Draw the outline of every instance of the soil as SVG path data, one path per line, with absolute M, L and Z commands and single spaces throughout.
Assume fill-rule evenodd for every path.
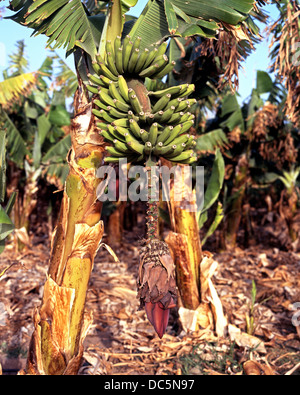
M 218 270 L 212 280 L 221 300 L 226 317 L 232 328 L 239 329 L 241 334 L 240 338 L 232 338 L 231 333 L 219 339 L 211 328 L 204 328 L 188 334 L 182 328 L 176 308 L 172 311 L 166 335 L 160 340 L 147 320 L 144 311 L 140 311 L 136 293 L 136 278 L 138 266 L 140 237 L 142 229 L 136 228 L 132 232 L 124 231 L 122 246 L 114 249 L 120 261 L 116 263 L 104 248 L 100 249 L 96 257 L 87 298 L 86 309 L 93 312 L 93 324 L 85 341 L 84 361 L 80 370 L 80 375 L 111 374 L 161 374 L 178 375 L 182 374 L 205 375 L 225 374 L 230 375 L 250 374 L 254 368 L 258 374 L 295 375 L 300 374 L 300 254 L 261 244 L 244 249 L 239 248 L 223 252 L 213 252 L 214 258 L 219 264 Z M 9 265 L 14 264 L 0 280 L 0 361 L 4 375 L 15 374 L 26 365 L 26 356 L 33 327 L 32 317 L 34 309 L 40 306 L 49 258 L 50 243 L 46 224 L 33 237 L 31 247 L 19 253 L 14 250 L 14 244 L 10 242 L 0 257 L 0 272 Z M 261 340 L 262 347 L 252 348 L 248 343 L 246 317 L 253 315 L 252 335 Z M 256 286 L 255 302 L 251 302 L 251 296 L 255 290 Z

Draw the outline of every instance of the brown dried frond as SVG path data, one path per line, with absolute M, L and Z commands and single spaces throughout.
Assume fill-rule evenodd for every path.
M 220 74 L 221 74 L 218 88 L 221 89 L 228 83 L 232 91 L 237 90 L 239 85 L 239 69 L 242 63 L 245 59 L 243 55 L 243 50 L 239 44 L 240 40 L 247 40 L 251 43 L 250 37 L 244 26 L 237 27 L 226 24 L 224 25 L 226 29 L 219 32 L 218 39 L 208 39 L 203 41 L 200 47 L 201 56 L 210 57 L 218 57 L 220 62 Z
M 258 6 L 261 7 L 266 6 L 264 5 L 270 4 L 270 1 L 268 0 L 256 0 L 255 4 L 254 5 L 255 10 L 259 11 L 258 10 Z
M 252 131 L 251 136 L 252 139 L 258 141 L 263 138 L 265 138 L 268 133 L 270 128 L 275 128 L 279 127 L 280 121 L 278 117 L 278 107 L 275 105 L 268 102 L 263 106 L 263 108 L 256 113 Z
M 237 144 L 240 143 L 241 139 L 241 130 L 239 126 L 236 126 L 234 129 L 227 134 L 227 137 L 229 141 Z
M 298 125 L 300 121 L 300 73 L 299 60 L 300 30 L 299 26 L 300 10 L 296 0 L 291 0 L 287 6 L 286 17 L 281 30 L 282 16 L 268 29 L 269 34 L 273 33 L 273 35 L 270 47 L 274 47 L 279 46 L 277 52 L 273 51 L 276 55 L 276 57 L 272 68 L 277 71 L 281 81 L 287 90 L 287 95 L 285 107 L 285 111 L 287 115 L 294 124 Z M 280 32 L 278 35 L 278 29 Z
M 282 169 L 287 162 L 291 164 L 296 163 L 297 159 L 297 150 L 294 144 L 294 140 L 291 134 L 289 132 L 286 136 L 282 136 L 278 139 L 268 142 L 261 143 L 259 147 L 259 152 L 263 159 L 272 162 L 276 163 L 277 169 Z

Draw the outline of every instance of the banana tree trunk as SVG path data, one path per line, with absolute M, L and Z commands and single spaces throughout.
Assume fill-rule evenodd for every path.
M 232 196 L 233 196 L 229 214 L 226 226 L 225 243 L 227 248 L 231 248 L 235 247 L 236 243 L 237 235 L 239 228 L 241 220 L 242 214 L 242 207 L 246 190 L 247 181 L 248 175 L 248 164 L 247 155 L 243 154 L 239 160 L 236 170 L 235 178 L 234 183 L 234 187 L 232 192 Z
M 177 283 L 181 298 L 184 307 L 192 310 L 196 310 L 201 302 L 200 297 L 200 264 L 202 260 L 202 250 L 198 224 L 196 217 L 196 212 L 192 212 L 187 206 L 196 206 L 192 191 L 189 188 L 183 181 L 180 186 L 183 199 L 179 201 L 176 200 L 175 191 L 175 186 L 174 181 L 171 181 L 169 209 L 170 211 L 172 226 L 174 231 L 169 234 L 166 241 L 173 252 L 176 269 Z M 165 163 L 170 167 L 170 161 Z M 176 188 L 179 188 L 179 182 L 177 182 Z
M 171 180 L 171 189 L 169 207 L 174 232 L 170 232 L 166 239 L 175 261 L 177 283 L 183 310 L 178 309 L 182 325 L 187 330 L 196 330 L 200 328 L 213 329 L 218 336 L 224 336 L 227 324 L 227 321 L 224 315 L 222 305 L 212 281 L 212 277 L 217 269 L 218 265 L 209 252 L 202 252 L 202 248 L 198 223 L 196 217 L 196 199 L 189 185 L 182 179 L 175 182 Z M 176 198 L 174 191 L 179 188 L 182 188 L 182 192 L 181 199 Z
M 70 170 L 66 183 L 58 223 L 53 235 L 49 269 L 41 307 L 34 313 L 34 332 L 31 340 L 26 369 L 22 374 L 52 375 L 77 374 L 80 365 L 83 352 L 82 344 L 92 320 L 92 316 L 84 312 L 87 290 L 94 259 L 103 234 L 103 224 L 101 220 L 101 203 L 97 200 L 96 191 L 97 186 L 101 180 L 96 178 L 96 171 L 102 161 L 104 144 L 102 139 L 94 128 L 92 106 L 85 95 L 81 81 L 75 97 L 75 116 L 73 120 L 71 133 L 72 145 L 68 155 L 68 161 Z

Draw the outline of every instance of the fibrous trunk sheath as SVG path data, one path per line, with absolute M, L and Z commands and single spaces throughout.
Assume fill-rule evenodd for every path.
M 87 289 L 95 255 L 103 234 L 103 224 L 100 218 L 101 214 L 101 205 L 96 196 L 96 187 L 101 180 L 96 178 L 96 171 L 102 161 L 103 151 L 103 142 L 93 125 L 92 107 L 89 103 L 80 84 L 75 100 L 75 116 L 72 123 L 72 146 L 68 155 L 68 159 L 70 171 L 67 179 L 58 223 L 53 236 L 49 270 L 44 292 L 41 308 L 35 312 L 34 319 L 35 328 L 31 341 L 26 371 L 21 373 L 34 374 L 59 375 L 64 374 L 77 374 L 80 364 L 83 351 L 82 343 L 92 319 L 91 315 L 84 312 Z

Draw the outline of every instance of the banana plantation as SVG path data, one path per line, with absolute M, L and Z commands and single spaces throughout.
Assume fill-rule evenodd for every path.
M 11 0 L 0 2 L 0 21 L 31 35 L 39 61 L 39 68 L 32 69 L 27 42 L 20 34 L 13 47 L 5 47 L 5 37 L 0 37 L 0 60 L 6 58 L 0 81 L 0 375 L 139 375 L 201 376 L 206 375 L 298 375 L 300 371 L 300 70 L 300 0 L 83 0 Z M 264 54 L 269 66 L 268 71 L 256 65 L 254 82 L 247 61 L 265 39 L 269 48 Z M 246 98 L 240 95 L 241 74 L 245 74 L 252 92 Z M 182 390 L 195 381 L 181 379 Z M 44 48 L 38 46 L 42 36 L 45 40 Z

